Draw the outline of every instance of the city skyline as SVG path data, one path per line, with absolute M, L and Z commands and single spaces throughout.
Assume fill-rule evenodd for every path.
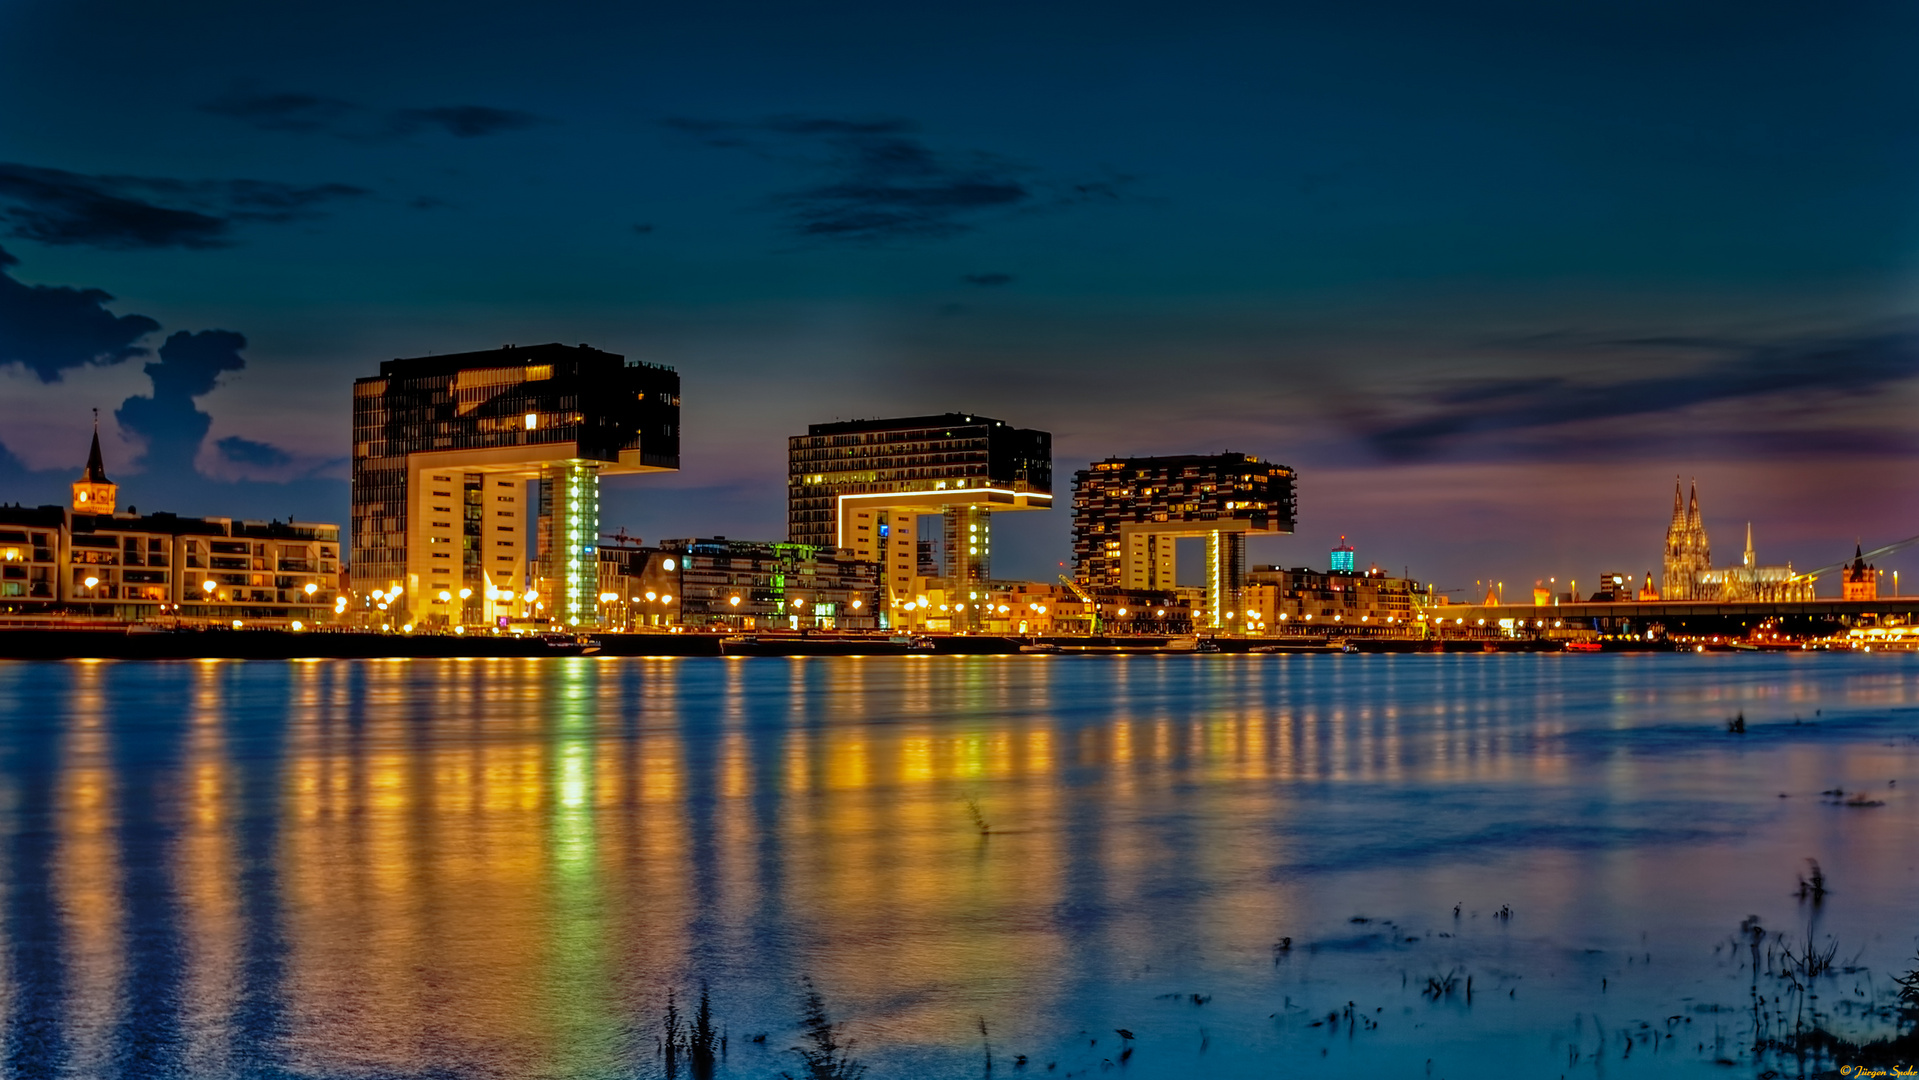
M 1727 536 L 1751 520 L 1771 560 L 1815 567 L 1914 533 L 1915 480 L 1911 156 L 1895 135 L 1915 92 L 1900 75 L 1911 13 L 1820 14 L 1738 7 L 1522 15 L 1495 4 L 1445 16 L 1408 5 L 1381 19 L 1307 10 L 1215 16 L 1173 31 L 1057 7 L 1004 28 L 990 9 L 958 22 L 878 9 L 812 17 L 766 7 L 721 15 L 584 9 L 592 23 L 522 24 L 500 9 L 406 8 L 395 41 L 434 25 L 446 47 L 421 54 L 365 32 L 373 9 L 344 7 L 326 27 L 212 4 L 165 16 L 129 4 L 12 7 L 0 15 L 0 87 L 26 106 L 0 116 L 0 490 L 7 501 L 59 503 L 83 463 L 91 407 L 101 408 L 108 460 L 130 501 L 190 513 L 347 520 L 348 382 L 378 360 L 522 342 L 575 341 L 677 369 L 685 381 L 686 468 L 658 483 L 607 483 L 603 522 L 648 536 L 782 536 L 785 435 L 837 419 L 973 411 L 1052 433 L 1061 470 L 1112 456 L 1249 452 L 1299 469 L 1297 534 L 1252 541 L 1249 562 L 1315 566 L 1344 534 L 1361 559 L 1450 586 L 1658 571 L 1666 484 L 1679 471 L 1712 491 L 1708 527 Z M 1010 516 L 997 532 L 996 573 L 1042 580 L 1071 558 L 1067 513 Z

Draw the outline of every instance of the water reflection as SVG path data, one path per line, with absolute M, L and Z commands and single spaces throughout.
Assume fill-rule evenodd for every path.
M 1074 1032 L 1129 1023 L 1167 1043 L 1129 1066 L 1142 1075 L 1179 1075 L 1190 1067 L 1198 1021 L 1155 1001 L 1203 986 L 1221 999 L 1206 1015 L 1212 1069 L 1232 1073 L 1293 1044 L 1278 1001 L 1398 990 L 1381 963 L 1441 962 L 1304 952 L 1289 968 L 1271 963 L 1273 940 L 1347 940 L 1352 914 L 1445 922 L 1455 900 L 1478 912 L 1511 902 L 1531 919 L 1522 935 L 1478 936 L 1470 915 L 1430 944 L 1465 963 L 1538 964 L 1542 991 L 1572 942 L 1699 945 L 1786 890 L 1775 877 L 1811 851 L 1853 887 L 1834 924 L 1901 948 L 1899 895 L 1914 884 L 1899 848 L 1919 814 L 1896 796 L 1877 812 L 1836 820 L 1815 792 L 1910 775 L 1917 666 L 1898 658 L 1780 658 L 1710 666 L 1690 658 L 916 657 L 813 660 L 592 659 L 0 666 L 0 865 L 7 883 L 0 933 L 0 1002 L 7 1076 L 635 1076 L 651 1071 L 665 993 L 710 983 L 734 1034 L 731 1073 L 768 1076 L 780 1066 L 798 977 L 811 974 L 892 1074 L 957 1075 L 976 1069 L 977 1020 L 990 1019 L 996 1044 L 1054 1058 L 1081 1052 Z M 1546 1017 L 1535 1011 L 1472 1030 L 1493 1043 Z M 1747 741 L 1727 742 L 1718 721 L 1736 708 L 1756 722 Z M 1531 1007 L 1577 1011 L 1571 984 Z

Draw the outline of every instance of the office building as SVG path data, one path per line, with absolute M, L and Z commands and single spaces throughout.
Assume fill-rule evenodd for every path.
M 1244 540 L 1248 533 L 1291 534 L 1295 524 L 1294 470 L 1241 453 L 1211 455 L 1105 459 L 1074 475 L 1073 513 L 1075 576 L 1080 585 L 1171 592 L 1177 587 L 1177 539 L 1202 536 L 1206 541 L 1207 581 L 1203 625 L 1221 629 L 1235 606 L 1244 574 Z
M 586 346 L 545 345 L 384 361 L 377 376 L 356 380 L 353 391 L 352 566 L 359 601 L 392 623 L 443 626 L 539 617 L 573 626 L 598 622 L 599 477 L 676 470 L 679 462 L 679 376 L 671 368 L 636 362 Z
M 789 438 L 789 541 L 820 548 L 845 548 L 858 560 L 879 564 L 885 602 L 881 622 L 892 627 L 894 613 L 917 596 L 915 579 L 920 573 L 920 517 L 941 515 L 941 577 L 954 593 L 981 592 L 991 580 L 992 514 L 1003 511 L 1051 509 L 1050 435 L 1042 431 L 1014 428 L 994 418 L 953 414 L 810 425 L 806 435 Z M 974 629 L 980 608 L 970 605 L 954 629 Z
M 163 619 L 204 620 L 251 625 L 312 625 L 335 617 L 340 611 L 339 527 L 333 524 L 181 517 L 170 513 L 139 514 L 134 506 L 119 510 L 118 487 L 106 474 L 96 430 L 85 472 L 74 484 L 71 506 L 0 507 L 0 611 L 18 614 L 87 614 L 136 621 Z
M 1329 570 L 1341 573 L 1355 573 L 1355 552 L 1352 546 L 1346 542 L 1346 538 L 1342 535 L 1340 545 L 1329 552 Z
M 1387 575 L 1376 569 L 1354 572 L 1260 566 L 1249 572 L 1241 607 L 1227 613 L 1226 627 L 1253 634 L 1295 633 L 1376 636 L 1419 635 L 1419 620 L 1432 595 L 1412 579 Z
M 869 631 L 879 628 L 879 565 L 839 549 L 789 543 L 732 540 L 715 537 L 667 540 L 656 547 L 613 545 L 600 547 L 602 625 L 642 630 L 681 627 L 697 630 L 820 630 Z

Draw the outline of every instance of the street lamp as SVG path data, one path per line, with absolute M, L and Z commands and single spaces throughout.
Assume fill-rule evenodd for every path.
M 85 578 L 83 582 L 84 586 L 90 590 L 97 586 L 99 582 L 98 578 L 90 575 Z
M 318 584 L 310 582 L 304 586 L 304 593 L 311 598 L 318 590 Z

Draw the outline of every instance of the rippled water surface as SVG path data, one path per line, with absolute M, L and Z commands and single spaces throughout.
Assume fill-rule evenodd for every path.
M 874 1079 L 982 1076 L 989 1051 L 995 1075 L 1217 1075 L 1648 1076 L 1750 1073 L 1752 975 L 1727 941 L 1748 914 L 1781 933 L 1835 940 L 1855 970 L 1821 983 L 1815 1008 L 1856 1027 L 1911 962 L 1919 926 L 1919 656 L 1202 656 L 967 657 L 0 664 L 0 1074 L 24 1077 L 637 1077 L 665 1075 L 656 1040 L 670 987 L 684 1000 L 706 984 L 729 1039 L 721 1076 L 766 1077 L 793 1070 L 801 979 L 811 978 Z M 1808 858 L 1818 859 L 1833 891 L 1816 907 L 1792 895 Z M 1452 972 L 1453 993 L 1422 993 Z

